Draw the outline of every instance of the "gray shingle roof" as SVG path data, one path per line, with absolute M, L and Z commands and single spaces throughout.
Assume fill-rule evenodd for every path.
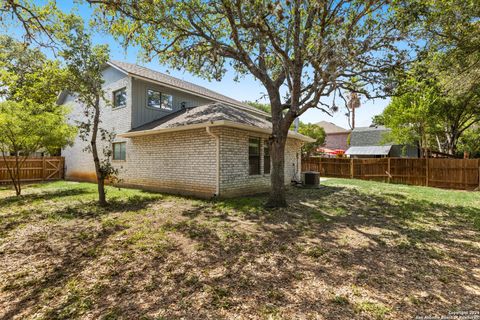
M 356 147 L 354 146 L 349 148 L 345 153 L 347 155 L 384 155 L 384 156 L 388 155 L 392 147 L 393 146 L 390 145 L 386 146 L 366 146 Z
M 118 135 L 122 137 L 130 137 L 156 134 L 167 131 L 188 130 L 194 127 L 220 126 L 235 127 L 256 132 L 271 133 L 272 126 L 270 121 L 234 107 L 223 103 L 214 103 L 206 105 L 190 108 L 180 110 L 162 118 L 133 129 L 128 132 L 123 134 Z M 298 139 L 305 142 L 313 142 L 316 140 L 293 131 L 289 131 L 288 135 L 292 138 Z
M 322 121 L 315 124 L 318 126 L 319 126 L 323 128 L 326 134 L 345 133 L 347 133 L 351 131 L 336 125 L 333 123 L 325 121 Z
M 219 121 L 223 120 L 252 126 L 264 129 L 271 129 L 271 123 L 267 120 L 255 116 L 249 113 L 221 103 L 214 103 L 201 106 L 181 110 L 162 118 L 133 129 L 129 132 L 135 132 L 149 130 L 154 130 L 179 127 L 187 125 L 207 123 L 215 121 Z
M 351 134 L 350 143 L 351 146 L 379 146 L 384 144 L 384 138 L 386 133 L 390 132 L 390 129 L 383 126 L 378 126 L 376 127 L 358 127 L 353 130 Z
M 254 113 L 268 117 L 269 114 L 236 100 L 203 87 L 168 75 L 145 67 L 130 63 L 111 60 L 109 64 L 124 71 L 125 72 L 131 75 L 137 76 L 165 84 L 165 85 L 170 86 L 184 90 L 194 94 L 206 97 L 215 101 L 227 103 Z

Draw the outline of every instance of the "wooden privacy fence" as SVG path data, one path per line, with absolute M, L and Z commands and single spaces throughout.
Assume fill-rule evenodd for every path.
M 63 179 L 64 175 L 64 157 L 44 157 L 42 158 L 27 158 L 21 167 L 20 172 L 21 182 L 27 182 L 42 181 Z M 10 156 L 5 159 L 0 156 L 0 184 L 6 184 L 11 183 L 10 175 L 9 175 L 6 162 L 8 162 L 8 166 L 13 170 L 15 166 L 15 157 Z
M 333 177 L 363 179 L 414 185 L 456 189 L 472 190 L 480 188 L 480 159 L 472 159 L 416 158 L 366 158 L 360 159 L 338 158 L 311 158 L 302 160 L 302 171 L 318 171 L 322 177 Z

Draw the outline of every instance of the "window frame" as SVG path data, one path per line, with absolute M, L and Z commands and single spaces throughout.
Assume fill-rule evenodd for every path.
M 269 175 L 271 172 L 271 149 L 268 143 L 268 140 L 263 140 L 263 156 L 264 166 L 263 174 L 265 175 Z M 268 173 L 266 170 L 267 166 L 266 164 L 268 163 Z M 268 155 L 267 156 L 266 151 L 268 151 Z M 268 161 L 267 160 L 268 157 Z
M 112 145 L 112 161 L 126 161 L 126 142 L 124 141 L 120 141 L 118 142 L 113 142 Z M 116 156 L 115 150 L 116 146 L 120 146 L 120 159 L 117 159 Z M 122 154 L 122 145 L 124 146 L 123 149 L 123 157 L 121 156 Z
M 173 110 L 173 96 L 172 94 L 164 93 L 161 92 L 160 94 L 161 108 L 162 110 L 166 110 L 170 111 Z M 168 97 L 170 98 L 169 100 L 170 104 L 167 105 L 167 107 L 163 107 L 164 97 Z
M 257 137 L 249 137 L 248 140 L 248 172 L 249 176 L 256 176 L 261 175 L 261 138 Z M 252 140 L 257 140 L 253 143 L 255 143 L 258 150 L 258 154 L 251 154 L 251 148 Z M 256 170 L 252 170 L 252 158 L 253 159 L 257 157 L 257 162 L 256 166 L 258 166 L 258 169 L 257 167 L 253 168 Z
M 118 109 L 123 108 L 127 106 L 127 92 L 126 87 L 122 87 L 122 88 L 115 90 L 112 93 L 112 98 L 113 102 L 112 105 L 113 105 L 112 109 Z M 116 98 L 116 94 L 123 91 L 125 92 L 125 94 L 124 105 L 116 105 L 117 101 Z
M 146 107 L 153 110 L 170 111 L 174 110 L 173 109 L 173 95 L 171 94 L 165 93 L 158 89 L 150 87 L 149 87 L 147 88 L 146 89 Z M 158 93 L 159 95 L 159 102 L 158 107 L 150 105 L 149 102 L 149 92 Z M 169 97 L 169 102 L 171 102 L 172 103 L 166 106 L 168 107 L 164 107 L 164 97 Z
M 161 91 L 157 89 L 151 88 L 147 88 L 146 91 L 146 104 L 147 108 L 149 108 L 155 110 L 162 110 L 161 107 Z M 157 94 L 159 95 L 158 102 L 159 102 L 158 107 L 149 105 L 149 92 L 159 93 Z

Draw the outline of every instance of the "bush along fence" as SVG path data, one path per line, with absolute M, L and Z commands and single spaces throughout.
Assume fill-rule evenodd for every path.
M 310 158 L 302 160 L 302 171 L 318 171 L 322 177 L 328 177 L 351 178 L 405 184 L 453 189 L 474 190 L 480 190 L 480 159 L 469 159 L 411 158 L 363 158 L 359 159 L 347 158 Z
M 58 180 L 64 178 L 64 157 L 43 157 L 41 158 L 27 158 L 21 166 L 20 172 L 21 182 L 32 182 L 41 181 Z M 15 157 L 11 156 L 4 158 L 0 156 L 0 184 L 10 184 L 11 181 L 7 166 L 12 170 L 15 170 Z

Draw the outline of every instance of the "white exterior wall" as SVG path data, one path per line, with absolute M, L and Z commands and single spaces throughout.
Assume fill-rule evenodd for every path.
M 125 107 L 117 108 L 113 109 L 111 105 L 108 105 L 103 101 L 101 103 L 101 127 L 116 134 L 125 132 L 131 130 L 131 115 L 132 105 L 131 101 L 132 91 L 130 78 L 126 76 L 120 77 L 117 73 L 115 77 L 109 75 L 108 79 L 105 83 L 106 98 L 110 104 L 113 92 L 122 88 L 126 88 L 127 94 L 127 102 Z M 78 135 L 73 145 L 62 150 L 62 154 L 65 158 L 65 166 L 66 170 L 65 175 L 66 179 L 85 181 L 95 181 L 95 172 L 92 154 L 84 149 L 89 146 L 89 141 L 83 141 Z M 83 106 L 77 102 L 74 96 L 70 95 L 66 99 L 64 103 L 70 107 L 72 111 L 69 117 L 69 122 L 76 123 L 84 119 Z M 99 143 L 99 152 L 101 157 L 103 153 L 102 148 L 109 147 L 107 143 Z M 127 141 L 126 139 L 116 138 L 115 142 Z
M 113 161 L 114 166 L 118 168 L 120 173 L 121 185 L 131 186 L 172 193 L 194 195 L 208 198 L 214 196 L 216 185 L 216 150 L 215 139 L 207 134 L 205 128 L 196 130 L 180 131 L 168 133 L 131 138 L 127 143 L 126 152 L 126 161 Z
M 121 183 L 126 186 L 131 186 L 172 193 L 193 195 L 208 198 L 213 197 L 216 192 L 216 142 L 214 138 L 206 133 L 206 128 L 145 136 L 128 139 L 126 161 L 113 161 L 114 166 L 119 168 Z M 230 197 L 269 191 L 270 186 L 270 174 L 264 174 L 263 144 L 268 135 L 236 129 L 223 127 L 216 127 L 211 129 L 212 133 L 220 137 L 220 197 Z M 285 184 L 288 185 L 295 174 L 300 178 L 301 162 L 300 149 L 303 142 L 293 139 L 288 139 L 285 154 Z M 251 136 L 261 138 L 261 175 L 249 175 L 249 166 L 248 141 Z
M 203 129 L 182 131 L 132 138 L 115 138 L 115 142 L 126 142 L 126 161 L 111 161 L 118 170 L 122 185 L 144 188 L 173 193 L 187 194 L 211 198 L 216 192 L 217 179 L 216 174 L 216 140 Z M 227 197 L 268 191 L 270 184 L 270 176 L 264 174 L 263 151 L 264 139 L 268 139 L 268 135 L 231 128 L 215 127 L 211 131 L 220 137 L 220 197 Z M 131 91 L 135 89 L 130 78 L 112 68 L 107 68 L 105 74 L 105 91 L 110 105 L 113 91 L 126 87 L 127 102 L 125 107 L 114 109 L 102 102 L 101 127 L 118 134 L 131 130 L 133 126 L 132 120 L 135 109 L 143 107 L 135 104 L 137 94 Z M 65 157 L 66 179 L 81 181 L 96 181 L 92 154 L 84 149 L 90 144 L 77 137 L 73 146 L 65 148 L 61 153 Z M 301 141 L 288 138 L 286 150 L 285 173 L 285 183 L 289 184 L 295 173 L 300 174 L 300 153 Z M 249 137 L 261 137 L 261 175 L 249 176 L 248 141 Z M 70 119 L 72 123 L 83 118 L 83 107 L 76 102 L 74 97 L 69 95 L 64 102 L 72 107 Z M 100 157 L 104 146 L 111 149 L 110 145 L 99 143 Z
M 264 192 L 268 191 L 271 185 L 270 178 L 270 174 L 264 174 L 264 144 L 270 135 L 259 133 L 246 131 L 233 128 L 220 128 L 220 165 L 221 169 L 220 178 L 220 195 L 226 197 Z M 295 176 L 300 177 L 301 165 L 301 150 L 302 142 L 295 139 L 288 139 L 285 151 L 285 184 L 289 185 L 291 181 Z M 260 151 L 260 175 L 249 175 L 249 138 L 261 138 Z

